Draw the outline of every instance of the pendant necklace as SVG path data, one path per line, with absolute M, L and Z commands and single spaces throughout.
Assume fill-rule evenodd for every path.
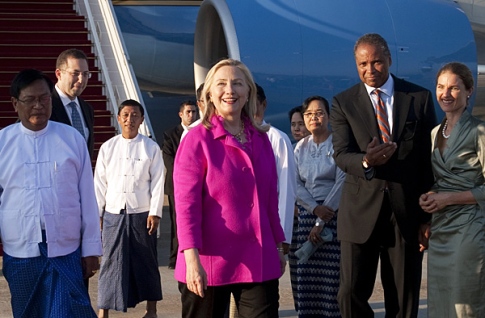
M 241 143 L 242 143 L 242 138 L 244 131 L 244 122 L 242 122 L 242 127 L 240 131 L 238 133 L 234 134 L 231 133 L 232 136 Z
M 451 133 L 451 131 L 449 135 L 446 135 L 445 132 L 447 128 L 448 124 L 448 120 L 446 120 L 444 126 L 443 124 L 442 135 L 445 139 L 448 139 L 450 137 Z

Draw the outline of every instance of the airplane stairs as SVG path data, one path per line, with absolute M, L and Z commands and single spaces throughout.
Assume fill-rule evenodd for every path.
M 55 70 L 56 58 L 64 49 L 76 48 L 84 51 L 88 57 L 89 70 L 93 73 L 81 97 L 93 106 L 95 116 L 94 125 L 95 152 L 93 162 L 93 167 L 99 148 L 102 143 L 116 134 L 115 128 L 112 124 L 112 112 L 107 110 L 107 99 L 103 92 L 103 84 L 100 80 L 100 71 L 96 64 L 96 58 L 92 51 L 92 44 L 89 38 L 89 32 L 85 26 L 85 18 L 76 14 L 73 0 L 0 0 L 0 129 L 17 121 L 17 115 L 13 108 L 9 92 L 10 84 L 17 72 L 27 68 L 34 68 L 42 71 L 56 83 Z

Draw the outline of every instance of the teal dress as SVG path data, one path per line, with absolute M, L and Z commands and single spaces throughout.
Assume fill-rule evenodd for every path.
M 473 117 L 465 110 L 460 119 L 453 129 L 447 142 L 447 146 L 442 155 L 437 147 L 437 134 L 442 132 L 441 128 L 443 123 L 432 131 L 433 148 L 432 153 L 432 163 L 435 179 L 435 183 L 432 190 L 436 192 L 452 192 L 471 191 L 478 204 L 458 205 L 449 206 L 433 214 L 432 218 L 428 257 L 428 317 L 432 318 L 451 317 L 485 317 L 485 168 L 485 123 Z

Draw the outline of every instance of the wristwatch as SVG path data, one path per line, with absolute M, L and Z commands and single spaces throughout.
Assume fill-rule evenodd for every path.
M 370 167 L 368 162 L 365 156 L 364 156 L 362 161 L 362 165 L 364 169 L 369 169 Z
M 324 226 L 325 224 L 325 222 L 320 220 L 317 220 L 315 224 L 315 226 L 319 227 L 320 226 Z

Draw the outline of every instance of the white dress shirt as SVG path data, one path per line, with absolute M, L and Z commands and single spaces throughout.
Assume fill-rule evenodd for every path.
M 393 122 L 393 103 L 394 99 L 393 95 L 394 91 L 394 83 L 393 79 L 390 74 L 388 80 L 378 89 L 381 93 L 380 95 L 386 107 L 388 119 L 389 128 L 392 136 Z M 377 113 L 377 101 L 378 103 L 377 96 L 373 92 L 377 89 L 364 83 L 365 86 L 370 99 L 371 99 L 375 113 Z
M 199 118 L 190 125 L 187 127 L 182 124 L 182 125 L 184 129 L 183 133 L 182 133 L 180 141 L 184 140 L 183 139 L 191 129 L 197 126 L 202 122 L 202 118 Z
M 126 139 L 120 134 L 106 141 L 100 148 L 95 169 L 95 189 L 99 215 L 101 217 L 104 211 L 118 215 L 123 208 L 128 214 L 147 212 L 151 215 L 162 217 L 162 213 L 164 198 L 164 182 L 165 168 L 160 148 L 156 142 L 141 134 L 132 139 Z
M 89 130 L 84 118 L 83 112 L 81 108 L 77 96 L 73 101 L 57 87 L 57 85 L 56 84 L 55 88 L 59 95 L 60 99 L 63 104 L 65 109 L 72 124 L 72 109 L 68 104 L 72 102 L 76 102 L 76 109 L 78 110 L 82 124 L 84 133 L 84 139 L 87 140 L 89 136 Z
M 293 148 L 289 137 L 283 132 L 274 127 L 271 126 L 267 134 L 271 143 L 275 157 L 278 179 L 278 208 L 281 225 L 285 234 L 285 243 L 291 244 L 293 227 L 294 213 L 294 208 L 296 197 L 296 167 L 293 152 Z M 263 125 L 267 124 L 263 120 Z
M 70 254 L 81 246 L 82 257 L 102 255 L 99 220 L 94 192 L 91 162 L 84 138 L 72 127 L 64 124 L 49 121 L 46 127 L 39 131 L 31 131 L 19 123 L 8 126 L 0 131 L 0 234 L 5 252 L 13 257 L 24 258 L 36 257 L 40 255 L 38 243 L 42 241 L 42 229 L 46 230 L 48 257 L 56 257 Z

